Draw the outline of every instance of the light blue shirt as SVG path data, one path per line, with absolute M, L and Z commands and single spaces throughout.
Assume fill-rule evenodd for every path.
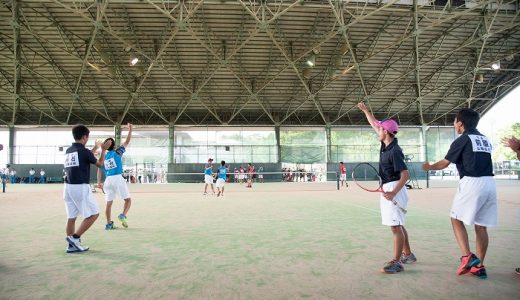
M 221 166 L 218 170 L 218 177 L 219 179 L 223 179 L 226 180 L 227 170 L 228 169 L 224 166 Z
M 106 153 L 103 168 L 104 171 L 106 176 L 122 175 L 123 171 L 122 156 L 125 151 L 125 147 L 121 146 L 114 151 L 109 151 Z
M 212 165 L 210 163 L 206 163 L 205 166 L 204 174 L 206 175 L 210 175 L 211 177 L 212 173 Z

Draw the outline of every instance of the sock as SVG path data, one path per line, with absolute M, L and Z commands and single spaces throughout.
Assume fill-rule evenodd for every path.
M 76 239 L 79 239 L 81 237 L 79 235 L 75 234 L 71 235 Z

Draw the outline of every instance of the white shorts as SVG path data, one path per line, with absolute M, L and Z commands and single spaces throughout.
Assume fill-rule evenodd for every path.
M 98 205 L 92 193 L 91 188 L 89 184 L 69 184 L 65 183 L 64 186 L 63 199 L 64 197 L 65 206 L 68 219 L 73 219 L 80 215 L 86 218 L 99 213 Z
M 405 225 L 405 213 L 400 210 L 398 206 L 393 204 L 393 202 L 386 199 L 381 192 L 380 201 L 380 205 L 382 221 L 382 225 L 391 226 Z M 395 195 L 394 199 L 402 208 L 406 209 L 408 201 L 408 193 L 406 187 L 404 187 Z M 383 191 L 392 191 L 396 185 L 397 185 L 398 181 L 393 181 L 383 185 Z
M 112 201 L 118 197 L 118 196 L 122 199 L 126 199 L 130 198 L 130 196 L 127 184 L 123 177 L 120 175 L 114 175 L 112 176 L 107 176 L 103 185 L 103 189 L 105 193 L 105 199 L 108 203 L 108 201 Z
M 219 178 L 218 178 L 216 182 L 216 187 L 223 187 L 225 184 L 225 179 Z
M 258 173 L 258 178 L 261 179 L 263 179 L 263 175 L 259 174 Z
M 212 184 L 213 182 L 213 177 L 210 175 L 205 175 L 204 180 L 206 184 Z
M 347 174 L 346 173 L 344 174 L 340 174 L 340 180 L 342 181 L 346 181 L 347 179 Z
M 497 225 L 497 205 L 496 184 L 494 179 L 492 176 L 480 177 L 470 177 L 466 176 L 461 179 L 451 208 L 450 217 L 461 221 L 468 225 L 479 225 L 487 227 L 492 227 Z

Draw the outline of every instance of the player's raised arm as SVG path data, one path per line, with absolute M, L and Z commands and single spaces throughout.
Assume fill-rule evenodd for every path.
M 101 146 L 103 142 L 101 139 L 97 139 L 95 142 L 94 146 L 91 150 L 92 153 L 96 156 L 98 150 Z
M 101 146 L 102 151 L 100 156 L 97 161 L 95 165 L 98 167 L 100 167 L 104 165 L 105 154 L 107 149 L 111 146 L 112 142 L 111 140 L 106 140 Z
M 133 125 L 130 123 L 128 123 L 127 126 L 129 131 L 124 143 L 121 145 L 126 148 L 127 148 L 127 147 L 130 142 L 132 134 Z
M 519 159 L 520 161 L 520 140 L 514 137 L 510 137 L 512 138 L 503 138 L 502 141 L 503 145 L 510 148 L 517 154 L 517 159 Z
M 364 102 L 359 102 L 357 105 L 357 106 L 365 115 L 368 121 L 374 130 L 378 133 L 378 128 L 376 125 L 378 121 L 377 120 L 370 112 L 368 108 L 365 104 Z

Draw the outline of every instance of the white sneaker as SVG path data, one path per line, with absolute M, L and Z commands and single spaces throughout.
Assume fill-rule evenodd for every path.
M 69 244 L 68 243 L 68 247 L 66 249 L 66 253 L 71 253 L 80 252 L 82 251 L 78 251 L 73 245 Z
M 79 238 L 77 239 L 72 236 L 67 236 L 66 239 L 70 245 L 71 246 L 77 251 L 74 252 L 82 252 L 90 250 L 88 246 L 83 246 L 81 245 L 81 241 Z

